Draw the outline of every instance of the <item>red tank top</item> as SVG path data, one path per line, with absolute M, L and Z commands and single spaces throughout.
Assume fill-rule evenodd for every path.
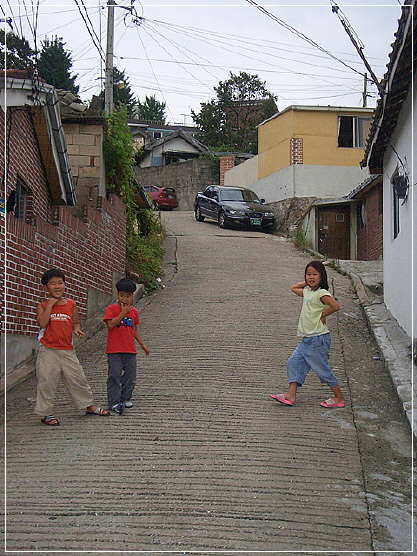
M 47 347 L 55 349 L 68 350 L 74 350 L 74 347 L 72 343 L 73 329 L 73 325 L 72 318 L 75 305 L 74 301 L 67 299 L 65 305 L 54 305 L 52 309 L 50 319 L 46 327 L 40 331 L 38 338 L 41 343 Z M 43 308 L 45 309 L 47 305 L 47 300 L 41 303 Z

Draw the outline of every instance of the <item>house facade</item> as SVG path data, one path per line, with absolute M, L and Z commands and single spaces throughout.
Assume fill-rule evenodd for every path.
M 192 136 L 181 130 L 177 130 L 164 137 L 155 140 L 149 143 L 144 146 L 143 153 L 138 162 L 140 167 L 144 168 L 152 166 L 164 166 L 196 158 L 201 154 L 208 152 L 208 149 Z
M 6 368 L 1 368 L 1 374 L 9 376 L 17 368 L 35 355 L 38 347 L 36 317 L 36 307 L 45 296 L 40 281 L 44 271 L 50 268 L 60 268 L 67 276 L 67 294 L 77 302 L 82 320 L 92 315 L 113 299 L 114 282 L 125 274 L 125 206 L 116 196 L 98 197 L 95 206 L 78 205 L 66 139 L 60 117 L 59 100 L 53 87 L 13 70 L 3 74 L 0 86 L 0 132 L 5 141 L 0 144 L 0 166 L 3 173 L 4 195 L 0 222 L 5 240 L 5 259 L 1 279 L 5 294 L 5 334 L 2 339 L 6 352 Z
M 417 266 L 414 249 L 417 244 L 417 228 L 413 219 L 417 213 L 417 196 L 415 192 L 415 179 L 414 166 L 416 138 L 415 114 L 417 113 L 417 97 L 415 89 L 412 85 L 417 65 L 416 48 L 417 35 L 416 28 L 417 17 L 414 0 L 407 0 L 402 8 L 402 14 L 384 78 L 384 88 L 383 93 L 377 105 L 368 140 L 362 165 L 369 168 L 370 172 L 381 173 L 383 177 L 383 255 L 384 301 L 387 307 L 403 329 L 411 337 L 415 336 L 413 325 L 417 317 L 417 288 L 415 279 Z
M 256 176 L 251 188 L 268 202 L 276 202 L 293 198 L 337 198 L 346 195 L 367 178 L 367 171 L 360 168 L 359 164 L 363 156 L 364 146 L 373 113 L 372 108 L 360 108 L 308 106 L 290 106 L 258 125 L 258 149 L 257 162 L 251 160 L 250 166 L 240 165 L 226 173 L 225 180 L 226 185 L 236 185 L 246 173 L 247 168 L 252 179 Z

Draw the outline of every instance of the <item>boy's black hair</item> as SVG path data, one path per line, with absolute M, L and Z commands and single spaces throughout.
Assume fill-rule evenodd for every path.
M 133 294 L 134 293 L 136 289 L 136 285 L 134 281 L 128 278 L 124 278 L 120 280 L 119 280 L 116 285 L 116 290 L 119 292 L 131 293 Z
M 322 262 L 317 260 L 312 261 L 306 265 L 305 272 L 305 277 L 306 275 L 308 267 L 312 267 L 321 274 L 321 278 L 319 285 L 319 289 L 320 288 L 328 290 L 329 286 L 328 285 L 328 280 L 326 268 Z
M 55 277 L 60 278 L 65 282 L 65 276 L 63 272 L 57 269 L 50 269 L 43 274 L 41 280 L 42 285 L 47 285 L 50 279 L 55 278 Z

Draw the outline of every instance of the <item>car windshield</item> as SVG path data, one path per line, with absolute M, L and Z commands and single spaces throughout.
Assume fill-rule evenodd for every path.
M 244 189 L 245 190 L 237 189 L 232 189 L 228 190 L 220 190 L 220 200 L 225 201 L 255 202 L 259 203 L 260 202 L 258 197 L 253 191 Z

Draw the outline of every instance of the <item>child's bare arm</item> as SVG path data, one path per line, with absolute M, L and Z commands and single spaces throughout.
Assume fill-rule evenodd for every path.
M 80 323 L 78 309 L 76 305 L 74 306 L 73 315 L 73 333 L 79 338 L 83 336 L 85 334 L 81 331 L 80 327 Z
M 138 329 L 137 326 L 134 326 L 134 337 L 140 346 L 143 351 L 144 351 L 146 356 L 148 356 L 150 352 L 150 350 L 141 337 Z
M 291 291 L 297 295 L 301 297 L 303 297 L 303 290 L 306 286 L 307 285 L 305 281 L 304 281 L 293 285 L 292 287 L 291 285 Z
M 46 309 L 40 303 L 37 308 L 37 314 L 36 312 L 38 326 L 42 329 L 46 327 L 49 322 L 53 306 L 58 302 L 58 298 L 52 298 L 52 297 L 48 299 Z
M 339 309 L 339 304 L 332 296 L 328 295 L 323 295 L 320 299 L 322 303 L 328 306 L 323 312 L 321 316 L 321 320 L 325 325 L 326 321 L 326 317 L 333 313 L 338 311 Z

